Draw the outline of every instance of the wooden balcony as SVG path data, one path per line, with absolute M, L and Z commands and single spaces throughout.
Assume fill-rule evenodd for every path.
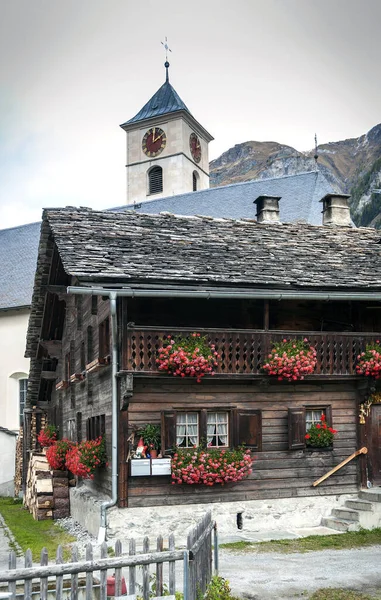
M 262 375 L 261 366 L 265 361 L 272 347 L 272 342 L 277 342 L 285 338 L 290 339 L 300 339 L 307 338 L 311 345 L 315 346 L 317 353 L 317 365 L 314 375 L 335 376 L 355 376 L 355 366 L 358 354 L 365 349 L 366 344 L 373 342 L 380 338 L 380 334 L 373 333 L 333 332 L 315 332 L 299 331 L 295 332 L 252 330 L 239 330 L 171 328 L 137 327 L 128 329 L 127 335 L 124 339 L 124 349 L 121 366 L 123 370 L 144 375 L 157 373 L 156 361 L 158 348 L 162 345 L 165 336 L 188 335 L 195 331 L 205 335 L 210 344 L 214 343 L 221 358 L 215 372 L 217 376 L 236 376 L 240 377 L 258 375 Z

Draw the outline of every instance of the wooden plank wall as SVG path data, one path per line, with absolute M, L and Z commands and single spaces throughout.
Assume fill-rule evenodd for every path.
M 60 428 L 62 437 L 67 437 L 75 441 L 86 439 L 86 423 L 88 418 L 104 414 L 105 418 L 106 440 L 106 450 L 108 457 L 111 457 L 111 426 L 112 421 L 111 406 L 111 366 L 106 366 L 99 371 L 87 374 L 84 381 L 73 383 L 66 389 L 58 392 L 54 390 L 52 396 L 51 409 L 52 413 L 55 407 L 59 407 L 61 414 Z M 86 363 L 87 361 L 87 326 L 91 326 L 93 330 L 93 358 L 98 357 L 99 345 L 98 326 L 109 314 L 109 301 L 98 298 L 96 314 L 91 296 L 84 296 L 81 303 L 76 302 L 76 296 L 68 296 L 67 301 L 66 316 L 62 344 L 62 356 L 57 366 L 58 379 L 65 379 L 65 357 L 70 349 L 74 350 L 74 357 L 71 356 L 72 372 L 81 373 L 81 344 L 85 341 Z M 103 468 L 97 470 L 93 481 L 87 483 L 106 493 L 111 493 L 111 468 Z M 78 307 L 80 307 L 82 315 L 80 326 L 78 329 Z M 76 430 L 78 422 L 82 425 L 80 433 Z M 88 392 L 90 386 L 91 390 L 90 398 Z
M 263 437 L 262 451 L 254 453 L 255 460 L 252 474 L 247 480 L 234 484 L 210 487 L 171 484 L 170 477 L 128 477 L 128 505 L 132 507 L 160 505 L 165 500 L 166 504 L 186 504 L 209 502 L 235 501 L 348 493 L 355 493 L 358 488 L 358 464 L 350 463 L 316 489 L 311 487 L 313 482 L 357 449 L 356 437 L 357 425 L 357 394 L 354 385 L 350 383 L 309 384 L 300 382 L 296 385 L 278 384 L 261 387 L 256 381 L 249 385 L 210 383 L 205 380 L 200 384 L 179 385 L 173 382 L 164 383 L 157 380 L 150 382 L 135 382 L 134 394 L 130 401 L 128 416 L 130 426 L 152 422 L 159 423 L 161 411 L 171 409 L 220 408 L 262 409 Z M 332 405 L 333 426 L 340 431 L 336 437 L 333 451 L 315 452 L 304 450 L 288 450 L 288 407 Z

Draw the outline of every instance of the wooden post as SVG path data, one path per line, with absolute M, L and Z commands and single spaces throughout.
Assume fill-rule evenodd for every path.
M 100 600 L 106 600 L 107 598 L 107 569 L 101 569 L 100 574 Z M 101 546 L 101 558 L 107 558 L 107 546 L 106 542 L 103 542 Z
M 56 579 L 56 600 L 62 600 L 63 596 L 63 576 L 57 576 Z M 56 564 L 58 565 L 63 564 L 63 552 L 62 547 L 60 544 L 57 549 L 56 560 Z
M 156 566 L 156 595 L 158 596 L 162 596 L 163 594 L 163 564 L 161 563 L 157 563 Z M 157 551 L 162 553 L 163 549 L 163 538 L 160 534 L 157 539 Z
M 76 573 L 71 575 L 71 600 L 77 600 L 78 596 L 78 574 Z M 72 553 L 71 558 L 72 562 L 74 563 L 78 562 L 78 548 L 75 544 L 72 549 Z
M 131 594 L 135 594 L 136 578 L 136 567 L 134 566 L 130 566 L 129 569 L 129 593 Z M 129 556 L 134 556 L 136 553 L 136 546 L 135 541 L 134 539 L 130 539 L 129 544 Z
M 149 565 L 144 565 L 143 568 L 143 600 L 149 600 Z M 143 554 L 148 554 L 149 552 L 149 539 L 146 535 L 143 540 Z
M 40 600 L 47 600 L 48 586 L 48 581 L 47 577 L 45 577 L 40 579 Z M 41 552 L 41 556 L 40 563 L 41 566 L 44 566 L 48 565 L 48 553 L 46 548 L 44 547 Z

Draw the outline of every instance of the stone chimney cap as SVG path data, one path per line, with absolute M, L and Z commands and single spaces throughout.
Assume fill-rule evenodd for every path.
M 323 202 L 329 199 L 337 198 L 348 199 L 352 196 L 351 195 L 340 193 L 329 193 L 325 195 L 319 202 Z
M 261 195 L 257 197 L 257 198 L 253 203 L 257 204 L 261 202 L 263 200 L 276 200 L 278 201 L 282 198 L 279 196 L 265 195 Z

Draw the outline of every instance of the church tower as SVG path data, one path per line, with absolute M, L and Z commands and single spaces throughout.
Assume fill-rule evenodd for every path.
M 187 107 L 169 82 L 169 62 L 165 61 L 166 81 L 136 115 L 120 126 L 127 132 L 127 204 L 139 203 L 149 200 L 209 188 L 209 169 L 208 144 L 213 138 L 192 115 Z

